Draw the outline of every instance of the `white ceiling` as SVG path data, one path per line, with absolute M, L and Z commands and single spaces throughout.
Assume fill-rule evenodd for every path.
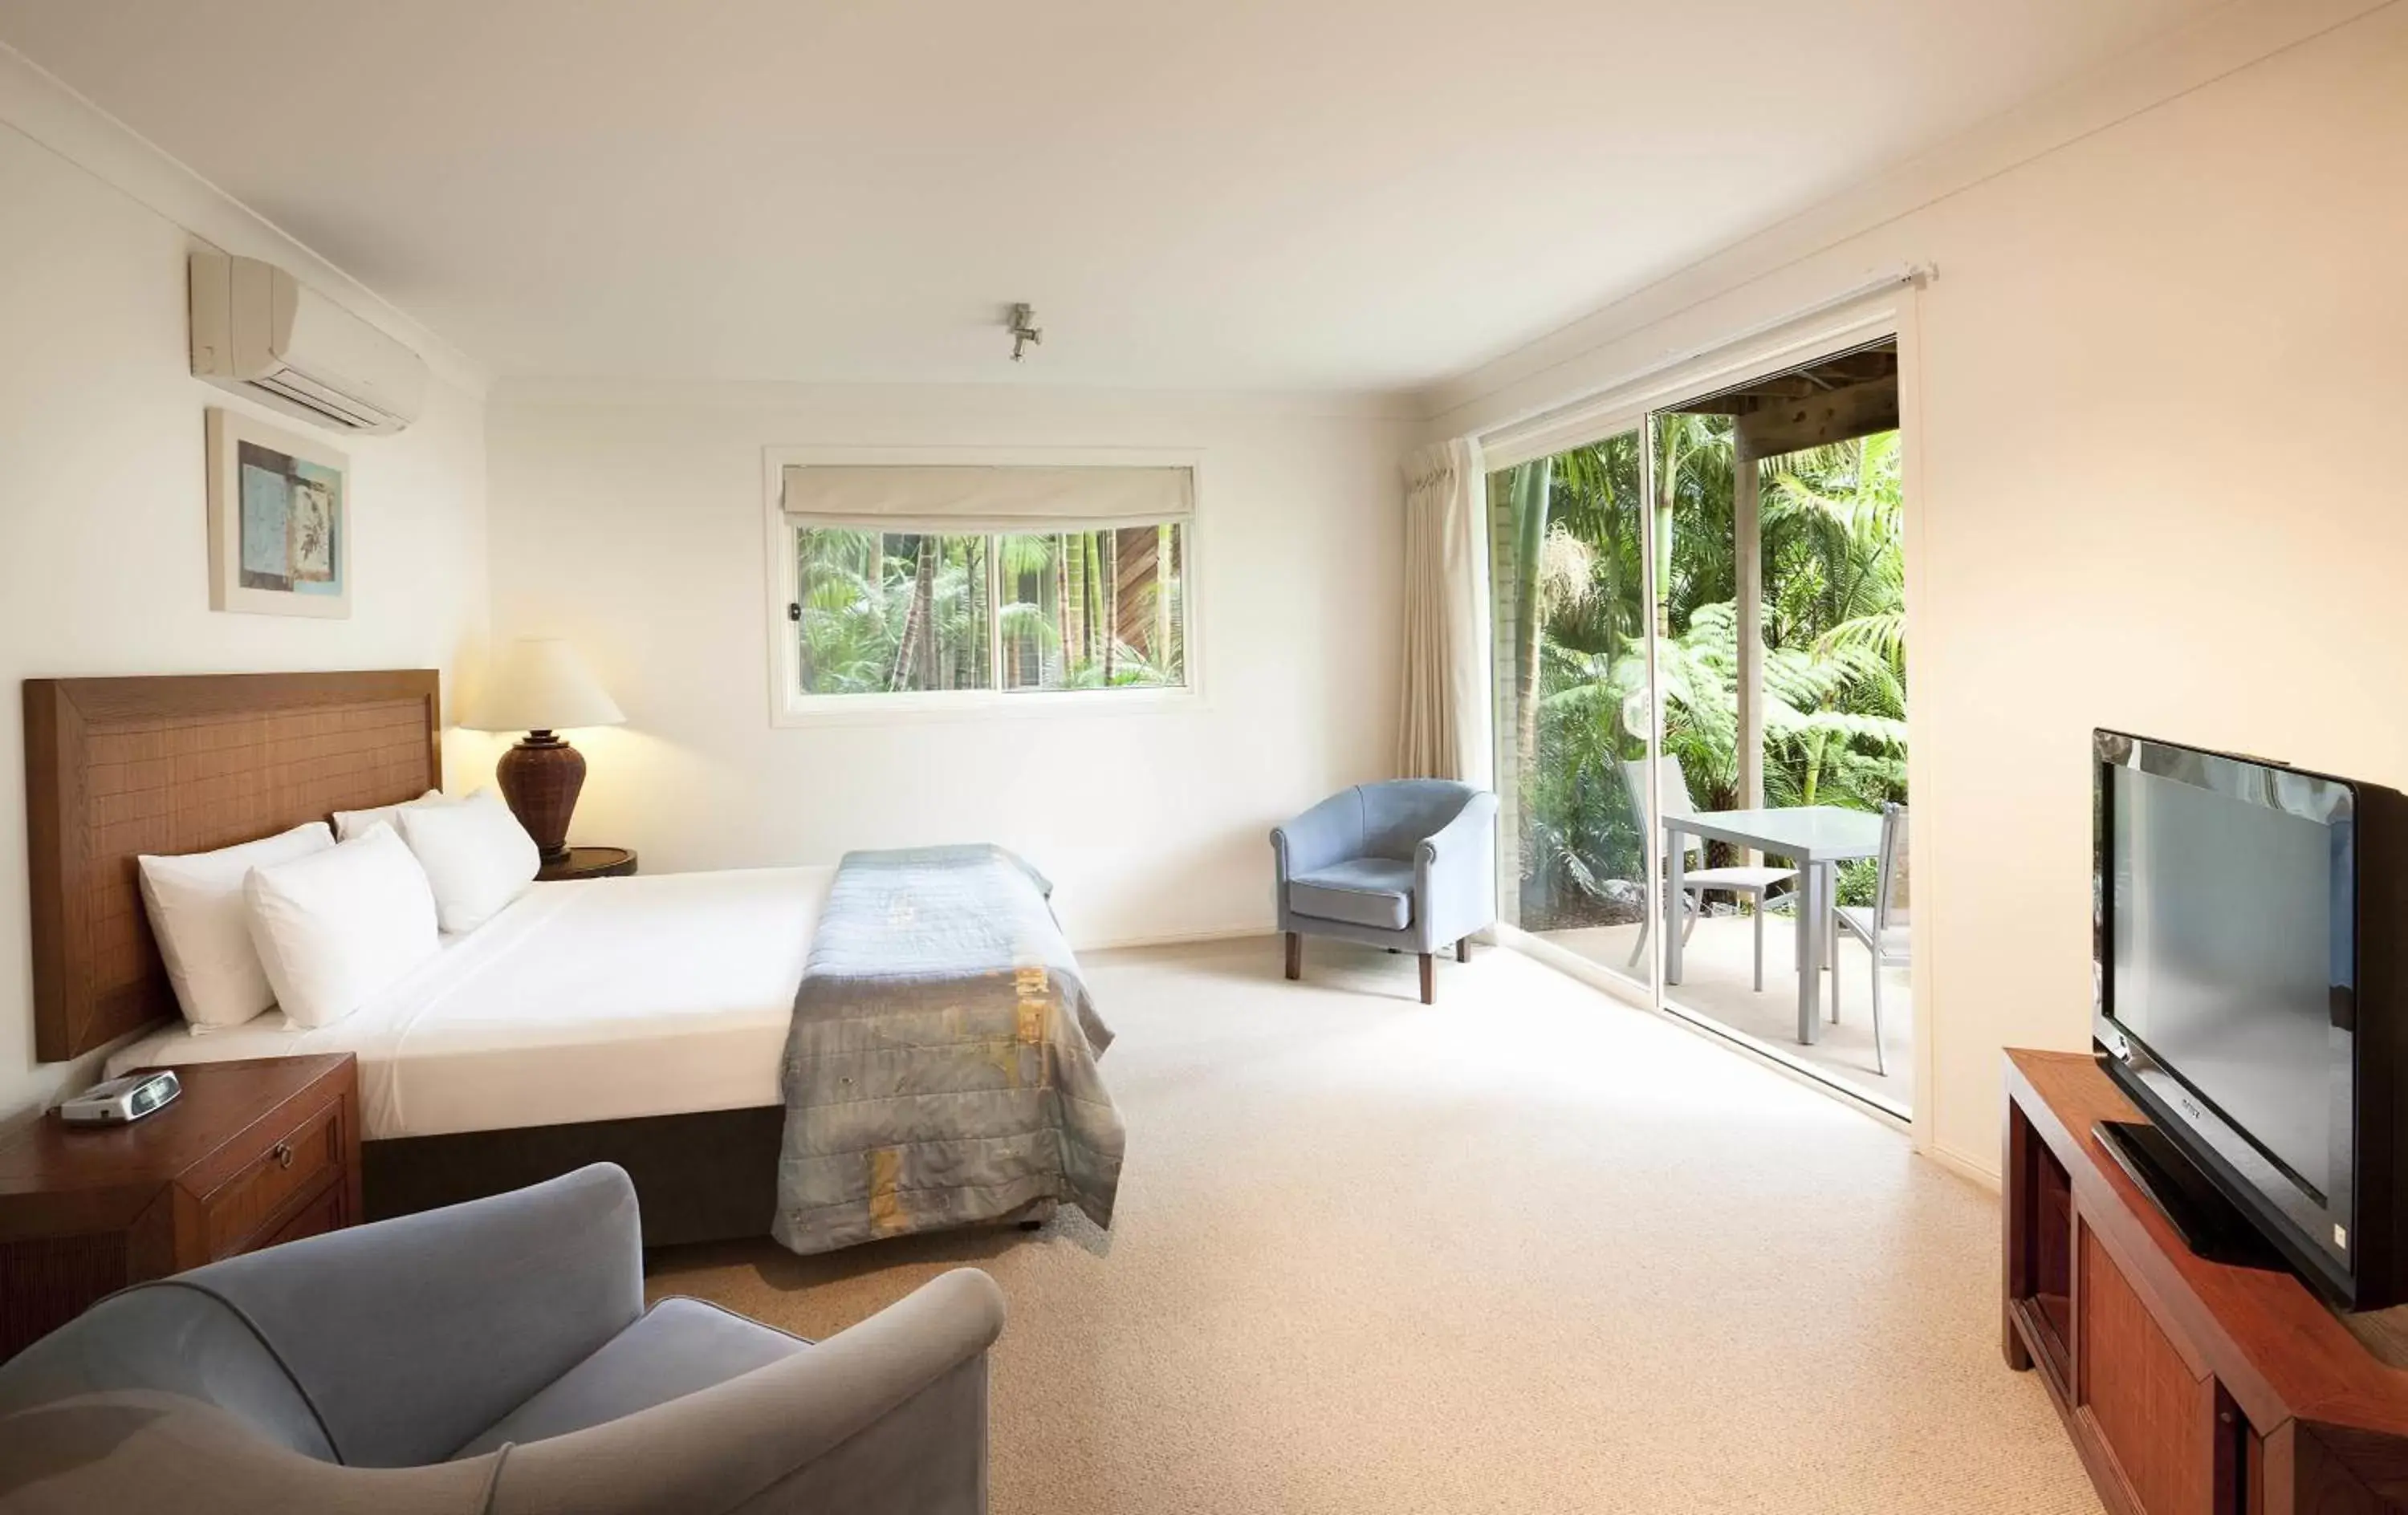
M 1217 389 L 1383 390 L 1420 386 L 1473 366 L 2210 8 L 2211 0 L 0 0 L 0 37 L 500 374 L 852 381 L 997 380 Z M 1020 370 L 1006 363 L 1001 307 L 1033 300 L 1047 337 Z

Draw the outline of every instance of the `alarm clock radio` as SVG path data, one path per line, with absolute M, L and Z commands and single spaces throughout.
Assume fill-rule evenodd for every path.
M 152 1113 L 178 1098 L 181 1088 L 176 1074 L 169 1069 L 151 1073 L 129 1076 L 103 1082 L 60 1104 L 60 1117 L 67 1124 L 88 1126 L 124 1124 Z

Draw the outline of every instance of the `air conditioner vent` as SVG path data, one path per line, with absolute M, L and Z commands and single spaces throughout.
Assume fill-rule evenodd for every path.
M 343 431 L 375 434 L 397 432 L 416 419 L 423 400 L 425 366 L 407 347 L 280 269 L 257 260 L 201 250 L 190 257 L 192 368 L 194 376 L 288 414 Z
M 336 396 L 288 373 L 254 379 L 254 387 L 280 396 L 306 409 L 323 421 L 347 430 L 374 430 L 378 423 L 376 416 L 349 408 Z

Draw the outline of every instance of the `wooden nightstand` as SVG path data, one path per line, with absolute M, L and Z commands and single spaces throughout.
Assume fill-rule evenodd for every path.
M 355 1058 L 346 1054 L 199 1064 L 176 1069 L 183 1091 L 175 1104 L 127 1126 L 67 1128 L 53 1110 L 0 1150 L 0 1360 L 5 1360 L 116 1289 L 299 1237 L 352 1225 L 362 1218 L 360 1108 Z
M 566 858 L 557 863 L 544 865 L 539 870 L 538 879 L 548 881 L 630 876 L 638 872 L 638 854 L 630 849 L 611 847 L 571 847 Z

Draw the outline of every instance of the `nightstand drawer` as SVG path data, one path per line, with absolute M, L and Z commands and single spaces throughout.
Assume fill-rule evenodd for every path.
M 348 1222 L 344 1212 L 345 1188 L 339 1181 L 328 1184 L 321 1194 L 307 1204 L 271 1236 L 263 1240 L 254 1251 L 341 1229 Z
M 229 1256 L 253 1243 L 258 1232 L 291 1201 L 339 1172 L 345 1158 L 344 1105 L 338 1102 L 322 1108 L 203 1200 L 206 1250 L 212 1260 Z

